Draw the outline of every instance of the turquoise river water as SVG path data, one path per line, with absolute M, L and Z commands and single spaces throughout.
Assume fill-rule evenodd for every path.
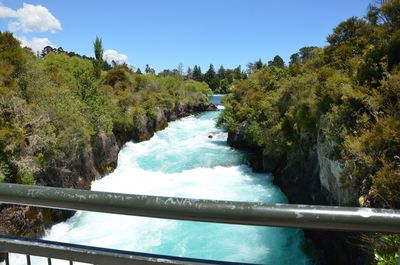
M 128 142 L 120 152 L 117 167 L 114 172 L 92 183 L 92 190 L 138 194 L 226 200 L 273 203 L 284 203 L 288 201 L 279 188 L 272 183 L 272 176 L 267 174 L 254 174 L 246 164 L 245 154 L 226 145 L 227 133 L 215 127 L 215 120 L 220 112 L 207 112 L 171 122 L 166 129 L 157 133 L 151 140 L 139 143 Z M 169 220 L 96 213 L 79 211 L 67 221 L 53 226 L 46 234 L 44 239 L 125 250 L 207 259 L 274 265 L 287 264 L 309 264 L 307 256 L 302 252 L 303 232 L 298 229 L 277 228 L 219 224 Z M 26 257 L 18 255 L 11 255 L 11 264 L 26 264 Z M 33 264 L 48 264 L 46 259 L 33 257 Z M 69 264 L 64 261 L 53 261 L 53 264 Z

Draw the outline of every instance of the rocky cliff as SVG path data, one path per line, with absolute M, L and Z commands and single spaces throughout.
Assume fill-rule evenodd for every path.
M 288 155 L 275 157 L 262 155 L 262 152 L 250 144 L 246 137 L 247 123 L 243 122 L 237 131 L 228 132 L 228 144 L 237 148 L 251 150 L 253 154 L 250 158 L 250 163 L 254 171 L 263 172 L 272 172 L 274 176 L 274 181 L 282 190 L 288 198 L 290 203 L 299 204 L 332 205 L 351 205 L 355 206 L 357 203 L 357 194 L 351 193 L 351 187 L 345 187 L 341 184 L 340 177 L 340 173 L 342 169 L 341 161 L 337 161 L 330 158 L 331 149 L 334 144 L 327 141 L 324 136 L 322 130 L 318 135 L 317 139 L 313 139 L 308 133 L 302 132 L 299 147 Z M 306 237 L 311 239 L 320 257 L 317 263 L 326 264 L 370 264 L 371 260 L 370 253 L 363 250 L 356 246 L 360 245 L 360 235 L 357 233 L 341 232 L 333 232 L 314 230 L 304 230 Z

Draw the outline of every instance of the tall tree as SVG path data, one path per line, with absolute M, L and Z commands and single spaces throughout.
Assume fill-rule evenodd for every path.
M 96 78 L 100 78 L 104 62 L 103 59 L 103 53 L 102 40 L 97 35 L 96 38 L 93 44 L 94 48 L 95 60 L 93 61 L 94 73 Z
M 203 74 L 202 74 L 200 66 L 195 65 L 193 69 L 193 80 L 201 82 L 202 80 L 203 82 Z
M 280 68 L 284 68 L 285 66 L 284 60 L 278 55 L 276 55 L 273 59 L 273 60 L 268 62 L 268 66 L 274 66 Z
M 219 79 L 220 79 L 220 81 L 226 78 L 226 71 L 224 67 L 223 66 L 222 64 L 219 69 L 217 74 Z
M 112 66 L 106 61 L 104 61 L 103 68 L 104 71 L 108 71 L 112 69 Z
M 176 70 L 177 70 L 177 71 L 182 78 L 183 76 L 183 70 L 184 72 L 183 67 L 184 67 L 182 63 L 179 63 Z
M 300 48 L 299 52 L 301 60 L 302 61 L 308 60 L 312 55 L 314 50 L 318 48 L 319 47 L 313 46 L 308 46 L 306 47 Z
M 352 43 L 352 40 L 354 40 L 362 36 L 363 34 L 363 30 L 365 30 L 366 22 L 363 20 L 356 17 L 351 17 L 345 21 L 340 23 L 334 30 L 332 34 L 327 37 L 327 41 L 332 45 L 337 45 L 345 43 L 350 44 L 348 43 Z
M 188 80 L 192 80 L 193 78 L 193 72 L 191 68 L 189 67 L 188 67 L 186 75 L 186 79 Z
M 148 65 L 150 64 L 146 64 L 145 71 L 146 75 L 147 74 L 155 75 L 155 70 Z
M 301 62 L 300 56 L 299 53 L 295 53 L 290 56 L 290 60 L 289 65 L 297 64 Z
M 240 65 L 234 69 L 233 70 L 233 78 L 238 80 L 245 79 L 246 77 L 246 75 L 242 72 L 241 67 L 241 65 Z
M 256 70 L 260 70 L 264 65 L 261 59 L 261 57 L 259 60 L 254 63 L 254 66 Z
M 53 52 L 57 52 L 57 49 L 54 48 L 50 46 L 45 46 L 47 47 L 44 47 L 40 55 L 42 58 L 46 57 L 49 53 Z
M 204 75 L 204 81 L 208 84 L 210 88 L 214 91 L 218 88 L 219 88 L 219 80 L 217 75 L 214 69 L 214 68 L 213 64 L 210 64 L 210 66 L 208 70 Z
M 259 70 L 263 68 L 264 66 L 263 61 L 262 63 L 261 57 L 260 59 L 254 62 L 254 63 L 252 62 L 248 63 L 247 66 L 248 70 L 247 71 L 248 74 L 254 73 L 257 70 Z

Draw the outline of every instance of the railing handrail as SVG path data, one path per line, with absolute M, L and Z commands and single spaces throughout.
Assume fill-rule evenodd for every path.
M 391 232 L 400 233 L 400 211 L 391 209 L 360 208 L 350 207 L 282 204 L 273 204 L 196 199 L 126 194 L 49 187 L 2 183 L 0 187 L 0 202 L 25 205 L 72 210 L 79 210 L 128 215 L 172 219 L 262 226 L 294 227 L 308 229 L 355 231 Z
M 99 265 L 116 265 L 139 264 L 153 265 L 156 264 L 181 265 L 237 265 L 241 264 L 248 265 L 253 265 L 249 263 L 243 263 L 220 261 L 180 257 L 145 253 L 112 249 L 89 246 L 36 239 L 23 238 L 0 234 L 0 252 L 8 252 L 36 256 L 47 257 L 55 259 L 70 260 Z

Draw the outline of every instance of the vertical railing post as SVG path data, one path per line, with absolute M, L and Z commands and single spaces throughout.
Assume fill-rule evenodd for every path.
M 5 265 L 10 265 L 9 260 L 9 253 L 5 253 Z
M 398 265 L 400 265 L 400 249 L 399 247 L 398 256 Z
M 31 262 L 30 255 L 26 255 L 27 261 L 27 265 L 31 265 Z

